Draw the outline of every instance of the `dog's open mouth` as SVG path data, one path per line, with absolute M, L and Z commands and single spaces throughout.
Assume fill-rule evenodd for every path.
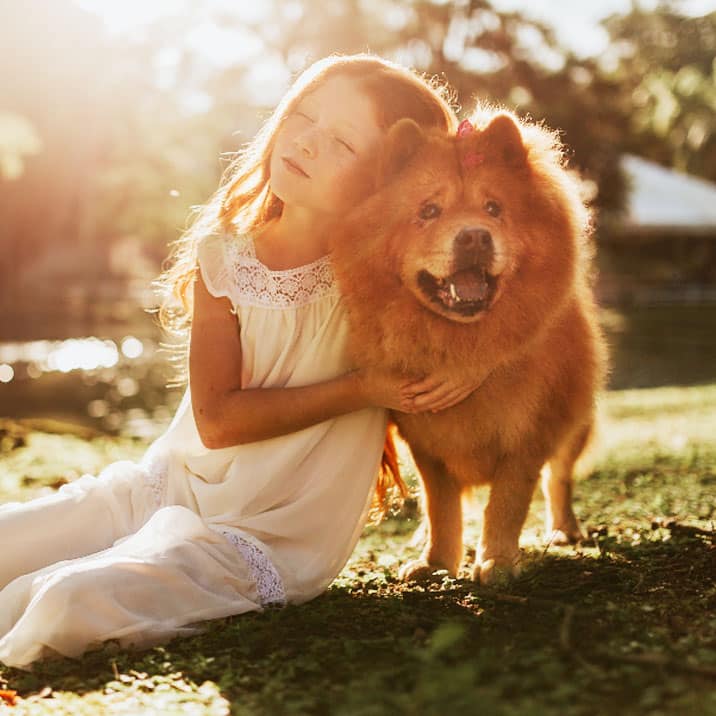
M 444 309 L 462 316 L 471 316 L 488 307 L 495 293 L 497 285 L 497 278 L 492 276 L 481 266 L 477 265 L 461 270 L 443 278 L 438 278 L 426 270 L 420 270 L 417 276 L 418 285 L 428 299 L 439 305 Z

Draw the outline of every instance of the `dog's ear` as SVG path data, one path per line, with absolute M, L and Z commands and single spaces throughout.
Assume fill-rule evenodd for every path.
M 481 135 L 481 139 L 484 143 L 485 149 L 488 154 L 505 164 L 512 167 L 524 166 L 527 161 L 527 151 L 523 143 L 522 137 L 518 126 L 510 115 L 505 113 L 500 113 L 495 116 L 485 128 Z
M 377 186 L 382 187 L 393 177 L 401 171 L 424 143 L 426 137 L 421 127 L 411 118 L 402 118 L 389 127 L 378 164 Z

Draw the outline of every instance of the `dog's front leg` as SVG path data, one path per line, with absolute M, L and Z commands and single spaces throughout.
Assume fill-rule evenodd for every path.
M 498 464 L 492 480 L 489 498 L 484 513 L 481 537 L 476 552 L 476 562 L 473 572 L 473 579 L 483 584 L 488 584 L 506 581 L 509 577 L 519 575 L 520 567 L 519 538 L 539 476 L 540 464 L 528 464 L 518 458 L 506 457 Z
M 405 564 L 400 571 L 400 578 L 406 580 L 415 580 L 429 577 L 435 570 L 444 569 L 452 576 L 456 575 L 461 561 L 463 552 L 462 533 L 462 525 L 461 488 L 455 479 L 447 473 L 442 462 L 413 450 L 414 458 L 422 479 L 423 491 L 423 506 L 429 520 L 428 538 L 421 557 Z

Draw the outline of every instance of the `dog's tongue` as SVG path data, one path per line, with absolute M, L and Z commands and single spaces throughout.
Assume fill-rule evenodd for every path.
M 489 289 L 485 272 L 474 269 L 467 269 L 458 272 L 450 276 L 448 281 L 455 286 L 455 291 L 460 300 L 474 302 L 483 300 L 487 294 Z

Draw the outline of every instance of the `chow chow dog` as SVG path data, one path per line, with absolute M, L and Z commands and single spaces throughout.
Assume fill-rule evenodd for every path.
M 590 219 L 578 178 L 565 168 L 563 148 L 554 132 L 502 110 L 480 108 L 453 135 L 425 130 L 408 118 L 400 120 L 388 130 L 385 145 L 355 185 L 358 199 L 332 234 L 333 267 L 347 307 L 350 325 L 349 349 L 357 366 L 377 366 L 418 379 L 439 372 L 462 376 L 478 388 L 464 401 L 441 412 L 390 415 L 410 447 L 422 480 L 422 505 L 428 519 L 427 542 L 420 558 L 403 566 L 400 577 L 415 580 L 442 568 L 455 576 L 463 555 L 461 497 L 472 486 L 490 485 L 472 577 L 484 584 L 519 573 L 519 538 L 540 473 L 546 500 L 546 534 L 552 542 L 574 542 L 583 537 L 571 504 L 574 463 L 586 445 L 594 421 L 595 395 L 604 380 L 606 357 L 590 284 Z

